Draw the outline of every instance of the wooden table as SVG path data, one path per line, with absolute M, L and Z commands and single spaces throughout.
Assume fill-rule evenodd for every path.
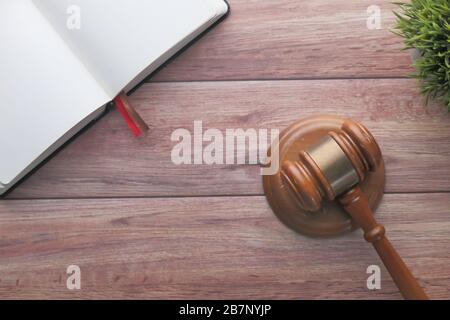
M 137 90 L 130 99 L 152 128 L 144 139 L 134 139 L 116 110 L 111 112 L 82 134 L 0 202 L 0 298 L 179 298 L 268 299 L 277 298 L 396 299 L 401 297 L 373 249 L 363 241 L 361 231 L 333 239 L 312 239 L 295 233 L 280 223 L 270 210 L 264 197 L 258 165 L 173 165 L 170 156 L 175 143 L 170 140 L 172 132 L 178 128 L 193 130 L 194 120 L 202 120 L 204 128 L 275 128 L 282 129 L 294 120 L 313 114 L 338 114 L 362 121 L 373 133 L 381 145 L 387 167 L 386 194 L 376 216 L 386 225 L 391 240 L 431 298 L 450 298 L 450 117 L 436 104 L 425 109 L 415 81 L 406 77 L 412 71 L 409 52 L 401 51 L 402 41 L 389 31 L 394 21 L 392 1 L 302 0 L 231 0 L 232 13 L 226 20 Z M 82 289 L 71 291 L 66 288 L 66 268 L 72 263 L 81 267 Z M 381 265 L 381 290 L 368 291 L 366 268 L 371 264 Z M 370 30 L 366 27 L 367 7 L 374 4 L 381 6 L 382 29 Z

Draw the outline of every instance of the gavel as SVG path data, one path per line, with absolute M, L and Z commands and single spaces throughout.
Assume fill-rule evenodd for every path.
M 297 159 L 284 161 L 281 165 L 280 176 L 282 182 L 296 199 L 298 207 L 312 215 L 320 210 L 325 201 L 337 201 L 340 205 L 351 217 L 356 224 L 362 228 L 365 240 L 372 244 L 405 299 L 428 299 L 426 294 L 387 238 L 384 226 L 377 222 L 369 205 L 368 199 L 361 189 L 360 184 L 365 180 L 367 175 L 380 165 L 382 158 L 380 148 L 372 135 L 363 125 L 351 120 L 345 120 L 339 129 L 330 131 L 317 142 L 299 151 Z

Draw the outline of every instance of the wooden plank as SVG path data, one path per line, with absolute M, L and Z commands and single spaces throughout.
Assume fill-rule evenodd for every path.
M 190 48 L 153 79 L 159 81 L 228 80 L 324 78 L 387 77 L 402 77 L 410 73 L 411 58 L 407 51 L 402 51 L 402 40 L 391 32 L 395 20 L 392 11 L 395 7 L 390 0 L 361 0 L 357 1 L 333 0 L 281 0 L 275 1 L 253 0 L 231 0 L 231 14 L 227 19 Z M 377 4 L 381 10 L 381 29 L 371 30 L 367 28 L 367 7 Z
M 381 145 L 387 167 L 387 192 L 450 192 L 450 144 L 449 116 L 437 107 L 424 108 L 416 89 L 416 81 L 407 79 L 380 79 L 374 80 L 280 81 L 242 82 L 156 83 L 146 85 L 132 95 L 131 100 L 151 127 L 149 135 L 142 139 L 134 139 L 116 111 L 109 114 L 72 143 L 9 195 L 10 198 L 103 197 L 229 195 L 246 195 L 263 194 L 258 165 L 175 165 L 171 160 L 171 151 L 177 143 L 171 141 L 171 135 L 177 128 L 185 128 L 193 132 L 194 120 L 202 120 L 204 129 L 217 128 L 225 133 L 225 129 L 250 128 L 273 128 L 282 129 L 295 120 L 313 114 L 338 114 L 352 117 L 363 122 L 373 133 Z
M 293 299 L 314 298 L 361 299 L 396 299 L 400 296 L 375 252 L 363 239 L 360 231 L 334 239 L 312 239 L 294 233 L 279 222 L 269 208 L 264 197 L 221 197 L 207 198 L 70 200 L 9 200 L 0 202 L 0 298 L 179 298 L 202 299 L 207 298 L 238 299 L 252 298 L 265 299 L 280 298 Z M 386 195 L 377 214 L 380 222 L 385 224 L 392 242 L 430 296 L 435 299 L 450 298 L 450 253 L 450 224 L 449 220 L 450 194 L 404 194 L 400 195 Z M 366 287 L 366 268 L 373 264 L 381 265 L 382 274 L 381 291 L 369 291 Z M 81 268 L 81 291 L 69 291 L 66 287 L 66 268 L 73 263 Z

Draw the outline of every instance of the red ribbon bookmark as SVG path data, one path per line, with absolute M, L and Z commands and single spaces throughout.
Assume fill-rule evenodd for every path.
M 130 104 L 127 97 L 124 93 L 119 94 L 114 100 L 116 106 L 118 110 L 127 124 L 129 128 L 136 137 L 140 136 L 145 132 L 149 130 L 148 126 L 142 118 Z

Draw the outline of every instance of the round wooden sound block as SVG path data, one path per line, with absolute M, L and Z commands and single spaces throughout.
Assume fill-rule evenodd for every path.
M 292 229 L 306 235 L 316 237 L 328 237 L 335 236 L 355 230 L 357 226 L 350 217 L 340 206 L 336 201 L 325 201 L 321 209 L 315 213 L 302 210 L 296 197 L 282 179 L 279 170 L 277 174 L 263 176 L 263 184 L 266 197 L 273 211 L 282 222 Z M 330 131 L 340 129 L 345 119 L 337 116 L 314 116 L 297 121 L 287 128 L 280 134 L 279 145 L 280 168 L 285 161 L 289 160 L 294 161 L 299 159 L 299 152 L 318 141 Z M 385 170 L 384 163 L 382 160 L 376 169 L 368 174 L 366 179 L 359 185 L 368 199 L 371 208 L 374 212 L 380 202 L 384 192 L 385 178 Z

